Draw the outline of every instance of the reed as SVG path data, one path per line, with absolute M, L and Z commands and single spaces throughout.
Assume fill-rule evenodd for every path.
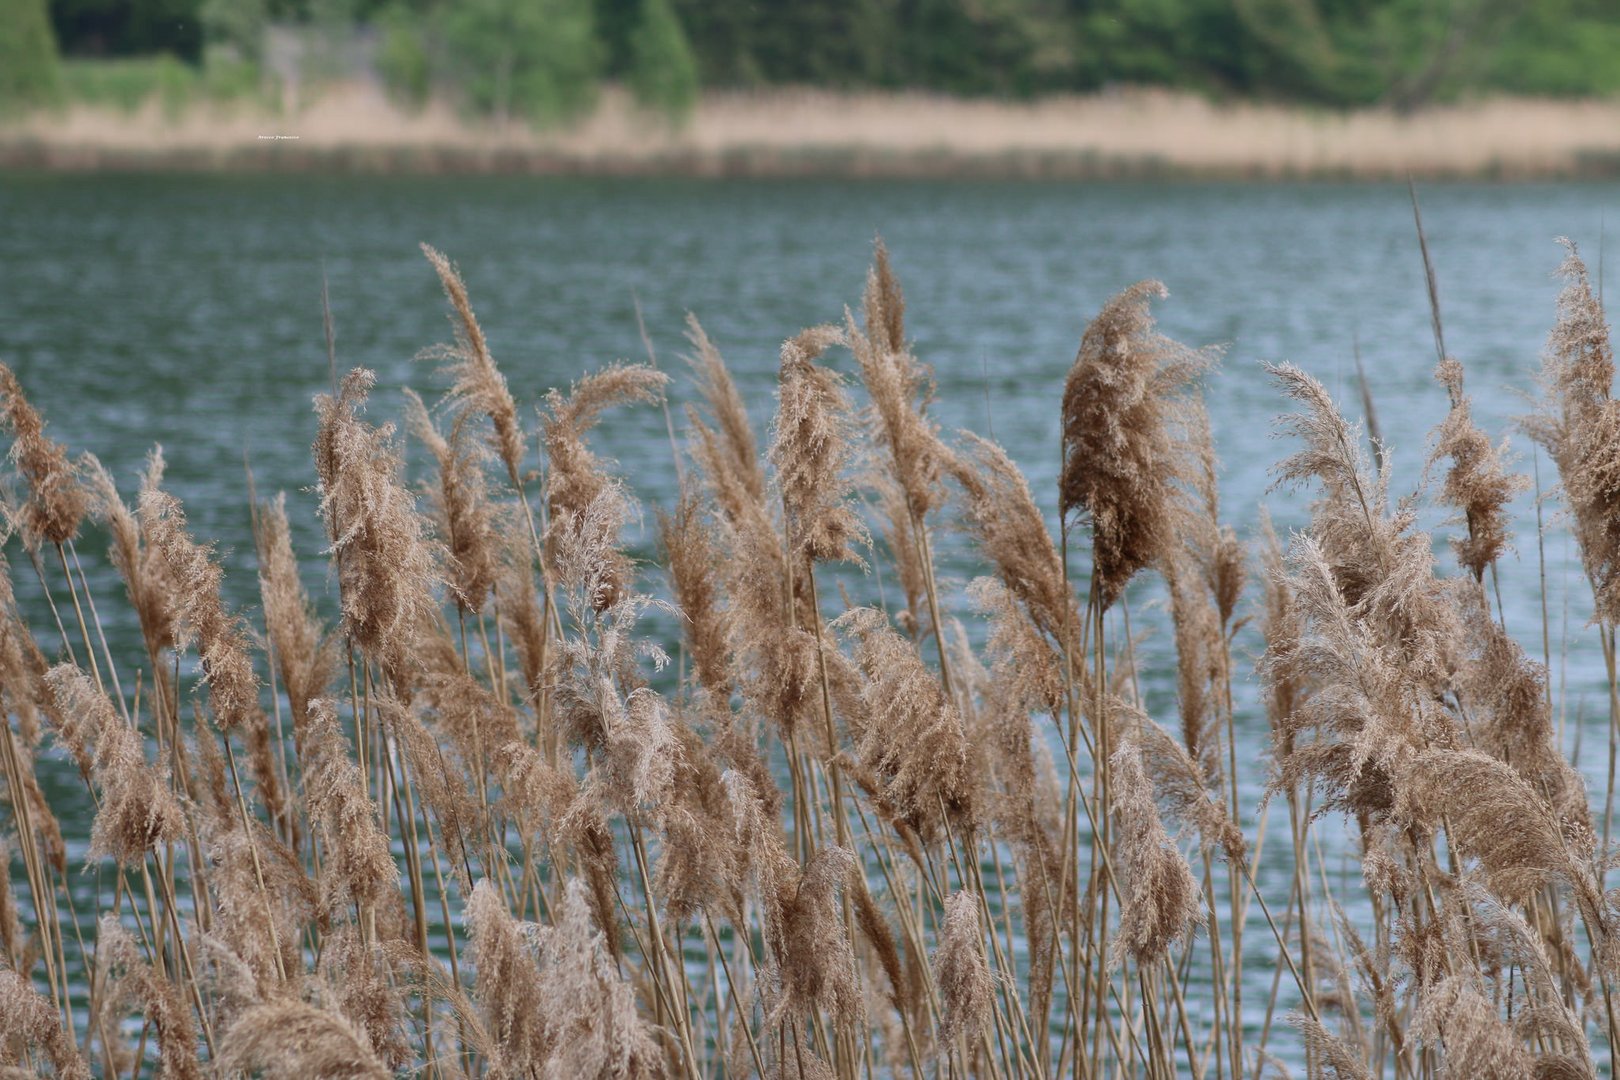
M 1607 319 L 1572 246 L 1530 432 L 1556 462 L 1610 670 L 1610 786 L 1600 811 L 1561 745 L 1556 695 L 1492 595 L 1523 479 L 1472 416 L 1460 362 L 1446 354 L 1424 239 L 1441 382 L 1447 393 L 1418 492 L 1395 494 L 1385 444 L 1373 459 L 1322 384 L 1289 364 L 1272 368 L 1293 446 L 1276 469 L 1281 498 L 1301 497 L 1309 523 L 1283 543 L 1266 522 L 1249 538 L 1223 519 L 1211 421 L 1199 394 L 1217 355 L 1156 330 L 1157 281 L 1129 286 L 1090 319 L 1062 393 L 1059 487 L 1039 496 L 999 445 L 932 419 L 933 374 L 906 334 L 904 291 L 881 240 L 856 309 L 783 342 L 775 414 L 764 448 L 717 346 L 690 318 L 692 397 L 678 490 L 657 493 L 658 573 L 637 561 L 642 497 L 592 443 L 609 410 L 665 403 L 671 379 L 651 365 L 613 365 L 547 395 L 527 431 L 459 270 L 424 246 L 449 304 L 454 341 L 423 352 L 442 363 L 438 396 L 409 394 L 403 429 L 424 451 L 418 476 L 399 429 L 369 417 L 375 375 L 356 368 L 315 401 L 314 504 L 251 492 L 260 609 L 233 611 L 220 558 L 194 534 L 154 452 L 132 511 L 109 469 L 54 442 L 13 372 L 0 365 L 0 407 L 16 475 L 4 522 L 38 577 L 48 622 L 31 626 L 0 560 L 0 855 L 0 1075 L 359 1077 L 1199 1077 L 1598 1077 L 1612 1059 L 1620 913 L 1607 883 L 1620 695 L 1614 684 L 1620 597 L 1620 479 Z M 292 540 L 300 513 L 324 526 L 339 604 L 320 611 Z M 65 836 L 38 768 L 59 757 L 95 808 L 86 832 Z M 85 530 L 103 530 L 125 596 L 94 595 L 75 546 Z M 1252 621 L 1263 644 L 1261 710 L 1235 701 Z M 116 664 L 100 620 L 123 602 L 141 660 Z M 940 543 L 971 551 L 980 575 L 959 590 L 936 563 Z M 1417 525 L 1425 501 L 1452 514 L 1451 556 Z M 1174 670 L 1150 670 L 1140 635 L 1164 623 Z M 1342 827 L 1361 874 L 1338 874 L 1325 854 Z M 1175 708 L 1153 716 L 1143 685 L 1174 687 Z M 102 887 L 86 911 L 80 859 Z

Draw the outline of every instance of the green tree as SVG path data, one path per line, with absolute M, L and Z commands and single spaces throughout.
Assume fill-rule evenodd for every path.
M 444 11 L 443 26 L 449 81 L 463 93 L 467 105 L 475 111 L 500 118 L 521 117 L 539 125 L 579 115 L 592 104 L 601 67 L 601 45 L 595 36 L 591 0 L 466 0 Z
M 630 37 L 630 59 L 627 80 L 636 100 L 644 106 L 662 111 L 672 119 L 678 120 L 688 115 L 696 101 L 699 86 L 696 62 L 680 22 L 668 0 L 643 0 L 639 21 Z
M 379 72 L 390 94 L 398 101 L 412 108 L 420 108 L 427 100 L 431 87 L 431 68 L 422 19 L 404 3 L 394 3 L 378 12 L 375 19 L 380 35 L 377 63 Z
M 257 61 L 262 53 L 264 37 L 269 18 L 266 0 L 203 0 L 199 13 L 207 45 L 233 49 L 242 60 Z
M 57 47 L 44 0 L 0 0 L 0 111 L 28 108 L 49 102 L 55 97 L 58 88 Z
M 165 52 L 193 64 L 201 60 L 203 32 L 198 12 L 202 0 L 51 0 L 49 7 L 52 25 L 64 56 L 147 56 Z

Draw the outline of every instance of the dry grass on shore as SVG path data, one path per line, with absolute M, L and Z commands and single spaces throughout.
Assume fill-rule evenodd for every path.
M 327 623 L 303 591 L 282 496 L 254 506 L 262 607 L 252 621 L 221 601 L 222 570 L 151 458 L 132 506 L 100 463 L 55 444 L 10 371 L 0 366 L 0 400 L 19 484 L 7 517 L 16 567 L 37 574 L 58 618 L 36 638 L 0 572 L 0 752 L 9 867 L 0 891 L 0 1069 L 5 1075 L 655 1077 L 1049 1076 L 1233 1078 L 1303 1072 L 1322 1077 L 1592 1077 L 1614 1035 L 1620 916 L 1607 885 L 1618 707 L 1612 695 L 1609 786 L 1598 827 L 1582 780 L 1559 751 L 1546 672 L 1509 634 L 1486 586 L 1508 533 L 1504 509 L 1521 484 L 1471 418 L 1461 365 L 1436 347 L 1452 403 L 1433 440 L 1438 501 L 1456 512 L 1457 574 L 1441 574 L 1432 545 L 1321 385 L 1296 367 L 1274 368 L 1292 449 L 1276 471 L 1286 491 L 1311 500 L 1310 527 L 1294 537 L 1240 536 L 1223 520 L 1201 383 L 1217 359 L 1155 330 L 1156 281 L 1124 289 L 1088 325 L 1063 392 L 1062 516 L 1054 535 L 1017 468 L 993 442 L 943 434 L 929 416 L 931 371 L 909 348 L 901 287 L 880 244 L 858 312 L 785 340 L 775 423 L 760 440 L 714 344 L 692 319 L 690 369 L 704 403 L 685 416 L 682 489 L 659 493 L 660 566 L 637 566 L 621 547 L 637 496 L 590 449 L 592 427 L 661 400 L 668 376 L 649 364 L 605 367 L 529 409 L 512 400 L 453 263 L 425 248 L 449 300 L 453 341 L 428 350 L 444 389 L 431 407 L 413 398 L 407 427 L 432 462 L 420 489 L 407 482 L 399 432 L 367 413 L 373 375 L 357 368 L 319 399 L 312 467 L 342 609 Z M 1530 430 L 1556 463 L 1593 592 L 1612 689 L 1620 588 L 1620 500 L 1610 331 L 1572 247 Z M 73 907 L 64 835 L 34 771 L 47 755 L 76 767 L 96 805 L 88 858 L 117 882 L 100 912 Z M 1135 620 L 1167 623 L 1177 650 L 1177 715 L 1149 718 L 1139 695 L 1126 587 L 1159 576 L 1171 601 Z M 972 539 L 985 572 L 966 590 L 984 625 L 965 634 L 934 570 L 935 536 L 949 528 Z M 1252 618 L 1264 632 L 1265 715 L 1235 716 L 1236 630 Z M 834 563 L 876 564 L 891 590 L 886 610 L 848 606 L 828 584 Z M 91 595 L 77 549 L 88 528 L 106 537 L 127 596 Z M 1363 876 L 1333 889 L 1317 836 L 1325 817 L 1355 835 Z M 97 615 L 123 601 L 137 616 L 147 663 L 117 666 Z M 681 641 L 654 641 L 640 624 L 660 575 L 680 615 Z M 1239 760 L 1239 723 L 1269 730 L 1267 761 Z M 1267 895 L 1253 877 L 1263 851 L 1292 865 Z M 1239 806 L 1240 772 L 1269 791 L 1267 807 Z M 1256 966 L 1275 969 L 1264 1001 L 1245 994 Z
M 302 107 L 276 116 L 246 106 L 197 106 L 173 117 L 156 102 L 136 114 L 86 107 L 43 113 L 0 127 L 0 164 L 67 169 L 157 168 L 742 175 L 1099 177 L 1141 175 L 1382 178 L 1611 176 L 1620 171 L 1620 102 L 1505 99 L 1433 107 L 1407 116 L 1385 108 L 1336 112 L 1258 103 L 1216 104 L 1189 94 L 1133 89 L 1084 97 L 1052 97 L 1025 104 L 927 95 L 790 91 L 767 94 L 710 92 L 678 130 L 637 111 L 624 94 L 610 89 L 592 114 L 570 129 L 548 132 L 467 124 L 442 102 L 417 113 L 401 112 L 375 86 L 338 83 Z

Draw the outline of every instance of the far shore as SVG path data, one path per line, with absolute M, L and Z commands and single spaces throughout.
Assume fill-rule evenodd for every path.
M 709 93 L 679 128 L 637 111 L 621 92 L 607 91 L 592 113 L 568 128 L 544 131 L 470 124 L 442 103 L 412 113 L 393 106 L 373 85 L 335 85 L 305 107 L 280 113 L 200 105 L 171 116 L 154 103 L 134 113 L 80 106 L 0 123 L 0 168 L 62 170 L 313 171 L 610 175 L 1059 178 L 1182 177 L 1268 179 L 1519 178 L 1620 177 L 1620 101 L 1497 99 L 1402 114 L 1383 109 L 1336 112 L 1251 103 L 1217 104 L 1189 95 L 1147 90 L 1048 98 L 1028 103 L 957 99 L 913 93 Z

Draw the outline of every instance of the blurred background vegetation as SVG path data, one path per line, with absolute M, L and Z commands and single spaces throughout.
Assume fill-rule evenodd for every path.
M 623 84 L 650 110 L 679 121 L 704 87 L 759 88 L 780 85 L 917 90 L 1017 98 L 1146 84 L 1213 95 L 1337 107 L 1382 104 L 1404 109 L 1486 93 L 1574 96 L 1620 95 L 1620 0 L 796 0 L 773 3 L 760 0 L 0 0 L 0 110 L 82 101 L 133 108 L 156 98 L 172 109 L 194 100 L 257 97 L 285 103 L 288 81 L 307 88 L 334 78 L 372 78 L 402 105 L 418 107 L 437 94 L 471 114 L 545 124 L 588 110 L 603 82 Z

